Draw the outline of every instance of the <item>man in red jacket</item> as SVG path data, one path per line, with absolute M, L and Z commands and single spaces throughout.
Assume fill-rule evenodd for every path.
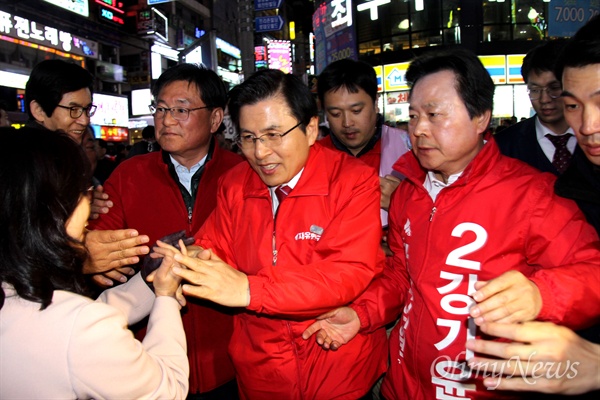
M 110 211 L 91 223 L 93 229 L 133 228 L 150 237 L 151 244 L 168 234 L 183 230 L 191 237 L 200 227 L 215 207 L 218 182 L 223 174 L 242 160 L 240 156 L 220 148 L 213 134 L 221 127 L 226 101 L 226 93 L 223 83 L 216 73 L 208 69 L 190 64 L 181 64 L 167 70 L 159 78 L 153 88 L 154 104 L 149 107 L 154 115 L 156 135 L 162 151 L 134 157 L 121 163 L 105 183 L 105 190 L 114 204 Z M 190 363 L 190 399 L 235 399 L 238 391 L 234 381 L 234 370 L 226 350 L 232 330 L 232 315 L 213 304 L 197 300 L 190 300 L 183 315 L 183 322 L 187 338 Z
M 392 197 L 389 242 L 394 255 L 392 265 L 349 307 L 337 309 L 325 315 L 305 332 L 305 337 L 317 331 L 317 342 L 328 348 L 342 349 L 356 332 L 368 332 L 402 315 L 390 338 L 390 365 L 381 390 L 386 399 L 502 398 L 502 393 L 487 390 L 478 371 L 468 367 L 467 362 L 473 355 L 466 347 L 466 340 L 481 336 L 476 326 L 486 322 L 521 322 L 539 319 L 579 328 L 596 323 L 600 315 L 600 256 L 598 236 L 572 201 L 555 196 L 553 189 L 555 176 L 537 171 L 520 161 L 501 155 L 492 137 L 485 135 L 492 114 L 494 85 L 485 68 L 473 53 L 464 50 L 430 53 L 413 61 L 405 76 L 411 84 L 409 130 L 414 150 L 396 162 L 395 169 L 407 176 Z
M 196 236 L 198 244 L 206 249 L 196 258 L 178 256 L 180 261 L 191 269 L 173 269 L 191 283 L 183 286 L 184 294 L 207 299 L 226 306 L 242 308 L 234 317 L 234 333 L 229 347 L 242 397 L 252 399 L 358 399 L 367 394 L 386 366 L 386 337 L 383 328 L 371 334 L 359 334 L 351 345 L 337 352 L 323 352 L 315 342 L 302 340 L 302 332 L 324 311 L 350 302 L 363 292 L 373 278 L 383 267 L 383 253 L 379 246 L 381 230 L 378 218 L 380 193 L 377 174 L 371 167 L 341 152 L 328 149 L 315 142 L 318 134 L 317 106 L 308 89 L 297 77 L 274 70 L 259 71 L 232 91 L 229 106 L 232 119 L 238 128 L 240 148 L 249 162 L 240 164 L 223 177 L 216 208 Z
M 342 59 L 328 65 L 319 75 L 317 87 L 319 99 L 328 122 L 331 134 L 320 141 L 324 146 L 344 152 L 359 159 L 372 167 L 378 173 L 382 195 L 380 216 L 383 227 L 387 229 L 390 198 L 402 178 L 392 167 L 396 160 L 410 149 L 409 139 L 406 131 L 389 127 L 383 123 L 383 116 L 378 113 L 377 96 L 377 76 L 372 66 L 364 62 L 347 59 Z

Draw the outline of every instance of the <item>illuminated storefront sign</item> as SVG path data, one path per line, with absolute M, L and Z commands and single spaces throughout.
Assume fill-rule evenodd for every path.
M 88 0 L 42 0 L 46 2 L 75 13 L 85 17 L 89 17 L 89 9 Z
M 95 0 L 95 3 L 99 4 L 119 14 L 125 14 L 123 2 L 122 1 L 114 0 Z
M 383 71 L 384 85 L 384 90 L 387 92 L 391 91 L 408 90 L 409 88 L 407 84 L 405 76 L 410 63 L 405 61 L 404 63 L 400 63 L 384 65 Z
M 519 55 L 507 55 L 508 75 L 508 83 L 512 84 L 519 83 L 524 83 L 521 73 L 521 68 L 525 54 Z
M 506 59 L 506 55 L 495 55 L 491 56 L 479 56 L 480 60 L 490 75 L 492 79 L 495 84 L 506 84 L 507 82 Z
M 241 59 L 241 53 L 240 49 L 221 39 L 217 37 L 216 40 L 216 45 L 217 49 L 219 49 L 223 52 L 235 58 L 240 59 Z
M 95 114 L 90 119 L 90 123 L 94 125 L 127 127 L 129 119 L 129 107 L 128 98 L 126 97 L 94 93 L 93 98 L 93 102 L 97 107 Z
M 392 1 L 390 0 L 369 0 L 364 3 L 357 5 L 357 11 L 364 11 L 369 10 L 370 12 L 370 16 L 371 20 L 378 20 L 378 7 L 382 5 L 388 4 Z
M 267 46 L 268 52 L 268 64 L 270 69 L 276 69 L 280 70 L 285 73 L 291 73 L 291 45 L 289 41 L 281 40 L 283 41 L 270 41 Z
M 162 40 L 166 43 L 168 43 L 168 18 L 158 10 L 154 8 L 141 10 L 137 14 L 137 30 L 139 34 L 149 38 L 157 38 Z
M 266 50 L 265 46 L 255 46 L 255 53 L 254 51 L 255 59 L 255 67 L 256 69 L 267 68 L 268 66 L 266 51 Z
M 375 66 L 374 69 L 376 73 L 377 80 L 377 84 L 378 88 L 377 89 L 378 93 L 384 92 L 383 91 L 383 66 Z
M 313 15 L 313 30 L 315 34 L 315 59 L 316 73 L 319 74 L 329 63 L 346 58 L 357 59 L 356 44 L 356 35 L 353 24 L 352 17 L 352 0 L 330 0 L 329 2 L 323 3 L 319 6 Z
M 332 0 L 328 8 L 331 8 L 330 15 L 331 20 L 330 24 L 332 28 L 340 26 L 344 27 L 352 25 L 352 0 Z
M 45 46 L 78 55 L 93 58 L 98 58 L 98 44 L 93 41 L 79 37 L 53 27 L 43 25 L 39 23 L 4 11 L 0 11 L 0 36 L 5 35 L 9 37 L 23 40 L 32 43 L 36 45 Z
M 120 25 L 124 25 L 125 23 L 124 19 L 121 17 L 117 15 L 110 10 L 102 8 L 99 10 L 101 19 L 105 19 Z

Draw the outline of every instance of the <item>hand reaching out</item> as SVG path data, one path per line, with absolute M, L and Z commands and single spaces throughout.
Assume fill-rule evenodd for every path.
M 326 313 L 318 317 L 316 321 L 305 330 L 302 336 L 305 340 L 309 338 L 316 333 L 316 341 L 324 350 L 336 350 L 354 338 L 360 329 L 360 322 L 357 314 L 351 307 L 342 307 Z
M 113 202 L 109 200 L 109 196 L 105 193 L 103 188 L 100 184 L 94 188 L 93 195 L 93 199 L 91 205 L 91 210 L 89 219 L 96 219 L 102 214 L 106 214 L 110 211 L 108 210 L 113 206 Z
M 392 175 L 387 175 L 384 177 L 380 177 L 380 184 L 381 194 L 380 207 L 385 210 L 389 210 L 390 200 L 393 193 L 399 185 L 401 181 L 396 177 Z
M 158 243 L 164 245 L 163 249 L 165 250 L 160 266 L 146 277 L 147 281 L 152 282 L 154 290 L 156 296 L 170 296 L 176 298 L 182 307 L 185 306 L 186 301 L 181 292 L 181 278 L 177 275 L 173 273 L 173 267 L 177 264 L 173 256 L 180 251 L 173 246 L 168 245 L 159 241 Z M 182 240 L 178 241 L 182 249 L 182 253 L 186 254 L 185 247 Z
M 485 322 L 492 322 L 513 323 L 530 321 L 535 319 L 540 313 L 542 306 L 542 299 L 538 287 L 520 272 L 513 270 L 504 273 L 498 277 L 486 282 L 481 281 L 474 284 L 477 291 L 473 293 L 472 297 L 478 303 L 470 309 L 470 315 L 474 318 L 476 323 L 480 325 Z
M 149 241 L 149 237 L 145 235 L 139 235 L 137 231 L 133 229 L 124 229 L 120 230 L 97 230 L 87 232 L 85 239 L 85 245 L 90 255 L 84 266 L 84 274 L 96 274 L 93 278 L 101 286 L 113 286 L 113 279 L 122 282 L 127 282 L 127 275 L 132 275 L 135 271 L 128 265 L 137 264 L 140 260 L 140 256 L 149 253 L 149 247 L 144 244 Z
M 250 303 L 249 283 L 247 275 L 233 268 L 220 259 L 212 250 L 202 250 L 194 257 L 180 253 L 175 255 L 175 261 L 188 268 L 184 268 L 175 266 L 172 271 L 190 284 L 183 284 L 183 294 L 192 296 L 209 300 L 222 305 L 230 307 L 247 307 Z M 159 247 L 164 247 L 164 245 L 159 243 Z
M 550 323 L 533 321 L 521 324 L 489 323 L 481 325 L 481 330 L 486 334 L 515 341 L 511 343 L 487 340 L 468 340 L 466 347 L 472 351 L 500 358 L 491 359 L 483 357 L 475 357 L 467 361 L 472 370 L 488 374 L 483 383 L 488 388 L 501 390 L 534 391 L 549 393 L 558 393 L 572 395 L 585 393 L 589 391 L 600 389 L 600 345 L 586 341 L 567 328 Z

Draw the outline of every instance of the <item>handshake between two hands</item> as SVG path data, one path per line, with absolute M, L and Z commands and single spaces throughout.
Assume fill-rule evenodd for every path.
M 149 256 L 144 259 L 141 270 L 142 277 L 147 281 L 153 283 L 153 288 L 157 296 L 164 295 L 174 296 L 183 307 L 187 303 L 183 294 L 212 301 L 218 304 L 230 307 L 246 307 L 250 304 L 249 284 L 248 277 L 222 260 L 210 249 L 204 249 L 198 246 L 192 246 L 195 238 L 187 238 L 184 230 L 164 237 L 158 241 Z M 181 284 L 182 280 L 186 280 L 186 284 Z
M 165 236 L 158 240 L 153 247 L 151 253 L 144 257 L 140 272 L 143 279 L 154 292 L 158 295 L 163 292 L 162 288 L 155 287 L 153 283 L 157 277 L 157 271 L 161 265 L 166 264 L 167 273 L 161 275 L 161 286 L 166 283 L 166 294 L 175 297 L 183 308 L 186 304 L 186 300 L 183 294 L 180 277 L 172 274 L 171 269 L 175 263 L 174 256 L 178 253 L 188 255 L 187 247 L 193 244 L 195 240 L 193 237 L 186 237 L 185 229 Z M 176 286 L 174 293 L 171 293 Z

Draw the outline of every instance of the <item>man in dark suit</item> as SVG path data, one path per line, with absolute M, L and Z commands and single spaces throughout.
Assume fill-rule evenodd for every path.
M 497 134 L 495 138 L 502 153 L 508 156 L 519 159 L 542 171 L 560 175 L 568 167 L 577 142 L 563 115 L 562 87 L 560 82 L 554 74 L 555 64 L 564 43 L 557 41 L 552 41 L 532 49 L 524 58 L 521 73 L 527 86 L 532 106 L 536 112 L 535 116 L 514 125 Z

